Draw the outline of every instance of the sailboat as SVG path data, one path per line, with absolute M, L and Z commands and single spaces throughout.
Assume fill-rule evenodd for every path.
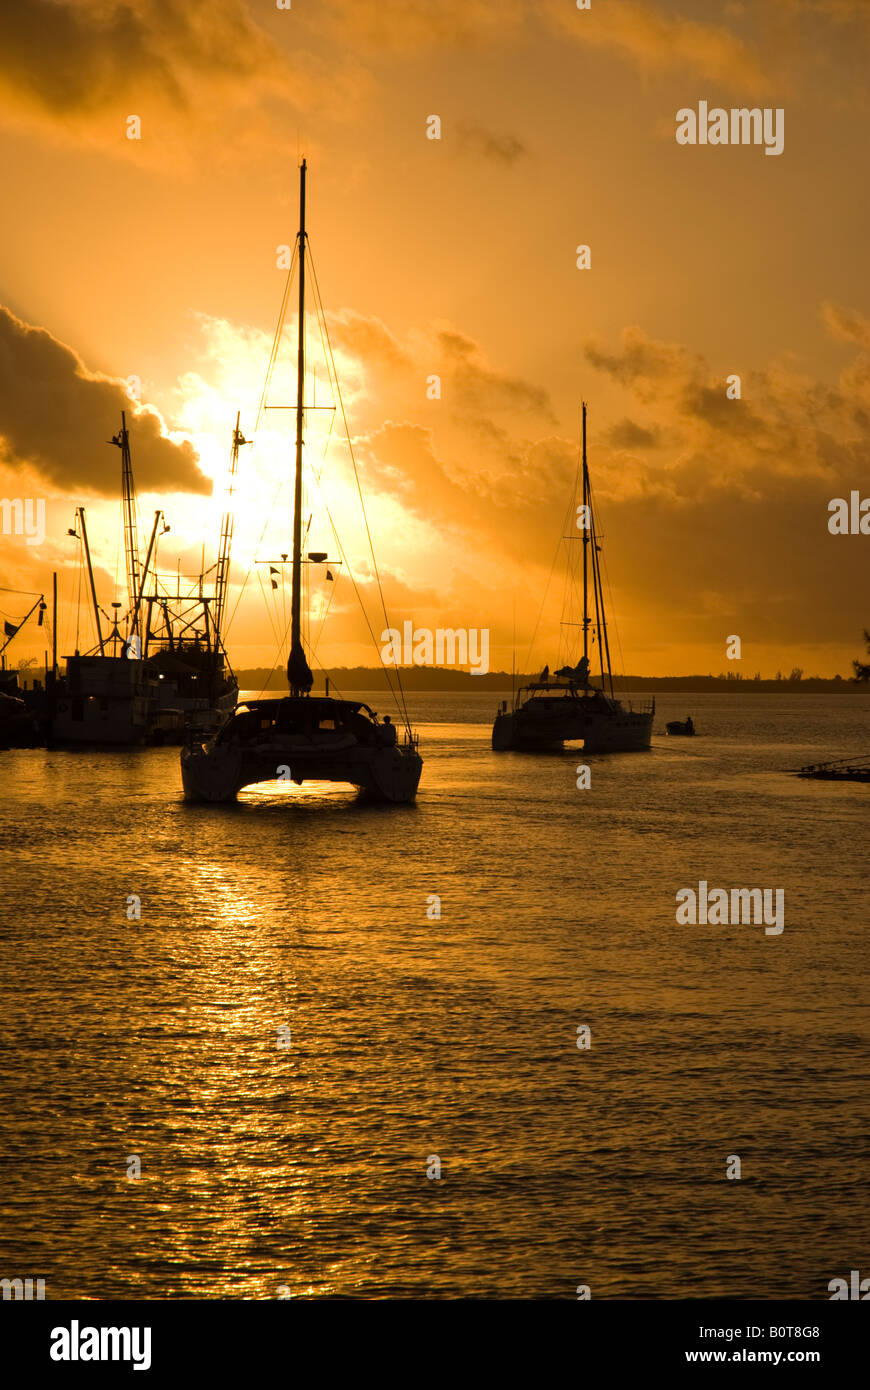
M 304 158 L 300 168 L 300 221 L 296 244 L 298 259 L 298 323 L 296 420 L 290 649 L 287 664 L 288 696 L 253 699 L 239 706 L 215 736 L 205 742 L 194 736 L 180 754 L 184 796 L 187 801 L 220 803 L 232 801 L 244 786 L 275 780 L 343 782 L 351 784 L 378 801 L 406 804 L 414 800 L 423 767 L 417 739 L 406 720 L 402 742 L 389 716 L 382 720 L 362 701 L 339 699 L 326 694 L 312 695 L 314 680 L 302 640 L 302 564 L 326 558 L 319 553 L 302 560 L 303 522 L 302 492 L 305 413 L 304 397 L 305 373 L 306 169 Z
M 586 404 L 582 404 L 582 512 L 578 511 L 578 524 L 582 532 L 582 623 L 562 625 L 582 628 L 582 655 L 574 664 L 568 663 L 551 674 L 546 666 L 539 680 L 519 689 L 510 710 L 504 700 L 493 723 L 492 746 L 495 751 L 557 751 L 568 741 L 582 740 L 584 753 L 623 752 L 649 749 L 655 708 L 654 698 L 636 709 L 616 699 L 614 693 L 600 563 L 600 553 L 588 467 L 586 439 Z M 597 643 L 600 662 L 600 684 L 594 685 L 590 675 L 590 647 Z M 569 560 L 569 590 L 572 578 Z M 590 613 L 590 595 L 594 613 Z

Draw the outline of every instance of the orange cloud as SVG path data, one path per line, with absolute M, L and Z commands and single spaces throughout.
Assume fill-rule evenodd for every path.
M 551 24 L 578 42 L 612 50 L 646 69 L 683 70 L 733 89 L 761 92 L 769 86 L 769 74 L 761 57 L 749 44 L 722 25 L 710 25 L 664 12 L 659 6 L 632 0 L 611 0 L 582 12 L 557 0 L 545 0 L 544 11 Z

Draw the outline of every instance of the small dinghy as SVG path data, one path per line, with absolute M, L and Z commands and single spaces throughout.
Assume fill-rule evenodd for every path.
M 685 721 L 671 721 L 666 723 L 666 731 L 669 736 L 695 736 L 695 727 L 690 715 Z

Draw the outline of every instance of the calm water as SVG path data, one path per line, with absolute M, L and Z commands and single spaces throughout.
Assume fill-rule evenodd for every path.
M 827 1281 L 868 1263 L 867 785 L 802 783 L 782 771 L 806 761 L 870 751 L 870 697 L 660 696 L 655 727 L 691 711 L 702 736 L 690 742 L 656 736 L 652 753 L 590 758 L 592 789 L 576 790 L 577 752 L 541 757 L 490 753 L 489 731 L 496 695 L 411 697 L 427 763 L 416 808 L 366 808 L 349 789 L 277 788 L 245 792 L 233 809 L 184 805 L 175 748 L 105 755 L 34 751 L 0 753 L 2 808 L 0 1276 L 44 1276 L 49 1298 L 275 1298 L 281 1285 L 297 1295 L 568 1298 L 585 1282 L 595 1298 L 828 1298 Z M 715 886 L 784 888 L 785 932 L 768 938 L 761 926 L 676 926 L 675 892 L 702 879 Z M 728 1155 L 742 1158 L 742 1181 L 725 1180 Z M 577 1025 L 592 1027 L 592 1050 L 577 1050 Z M 426 919 L 428 894 L 441 896 L 441 920 Z M 141 898 L 141 921 L 126 920 L 129 894 Z M 428 1156 L 439 1155 L 441 1181 L 426 1178 Z M 127 1179 L 129 1155 L 141 1158 L 141 1179 Z M 277 1047 L 281 1027 L 291 1028 L 290 1049 Z

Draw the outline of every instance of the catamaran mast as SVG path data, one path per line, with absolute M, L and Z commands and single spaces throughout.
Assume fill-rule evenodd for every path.
M 52 619 L 52 668 L 53 676 L 56 680 L 58 667 L 57 666 L 57 571 L 53 572 L 53 596 Z
M 582 402 L 582 459 L 583 545 L 583 655 L 588 671 L 588 637 L 590 621 L 588 610 L 588 548 L 591 530 L 590 519 L 588 478 L 586 443 L 586 403 Z
M 305 356 L 304 340 L 305 286 L 305 259 L 306 237 L 305 224 L 306 160 L 303 158 L 300 169 L 300 223 L 298 237 L 299 276 L 296 431 L 291 620 L 291 644 L 287 667 L 287 675 L 292 695 L 308 694 L 313 683 L 313 676 L 304 653 L 301 637 L 301 555 L 302 533 L 302 478 Z

